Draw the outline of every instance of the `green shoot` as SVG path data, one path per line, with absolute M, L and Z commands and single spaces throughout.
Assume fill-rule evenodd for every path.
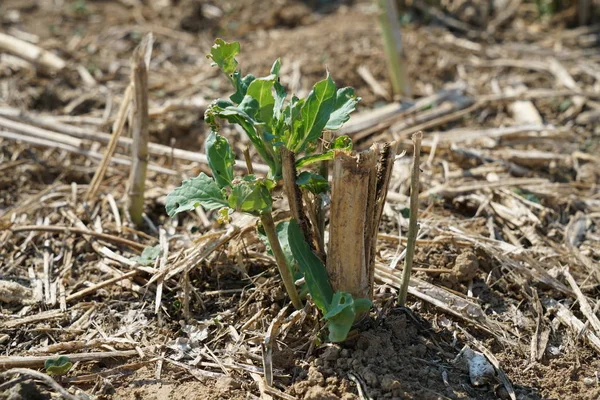
M 140 256 L 133 257 L 132 260 L 144 266 L 150 266 L 154 265 L 156 260 L 159 256 L 161 251 L 159 245 L 152 247 L 149 246 L 145 247 Z
M 73 364 L 69 358 L 65 356 L 61 356 L 55 359 L 50 359 L 46 360 L 44 366 L 46 371 L 48 375 L 53 375 L 58 376 L 66 374 L 71 368 Z
M 289 99 L 285 88 L 279 81 L 280 61 L 275 61 L 268 76 L 257 78 L 252 75 L 244 76 L 238 68 L 236 57 L 240 50 L 239 42 L 228 43 L 218 38 L 207 57 L 227 76 L 235 92 L 226 100 L 215 100 L 206 110 L 205 119 L 211 130 L 204 144 L 212 177 L 202 173 L 197 177 L 185 181 L 167 197 L 166 210 L 169 216 L 201 206 L 206 210 L 218 210 L 219 221 L 227 221 L 231 212 L 242 212 L 260 217 L 269 248 L 275 258 L 286 289 L 295 308 L 303 307 L 293 281 L 302 276 L 315 304 L 321 311 L 327 321 L 332 341 L 341 341 L 345 339 L 356 316 L 371 307 L 368 299 L 353 299 L 350 294 L 342 292 L 333 293 L 325 267 L 306 240 L 296 221 L 285 222 L 275 226 L 272 216 L 273 191 L 283 172 L 281 152 L 284 148 L 298 155 L 297 168 L 333 159 L 335 151 L 352 149 L 350 137 L 343 136 L 335 139 L 329 148 L 320 152 L 316 150 L 325 130 L 339 130 L 350 117 L 360 99 L 355 96 L 352 88 L 337 89 L 329 73 L 324 80 L 316 83 L 307 97 L 302 99 L 292 95 Z M 256 153 L 269 168 L 267 176 L 259 177 L 251 173 L 241 176 L 234 175 L 235 157 L 227 139 L 219 134 L 221 120 L 238 125 L 243 129 Z M 311 171 L 301 171 L 293 180 L 301 189 L 321 196 L 330 190 L 326 177 Z

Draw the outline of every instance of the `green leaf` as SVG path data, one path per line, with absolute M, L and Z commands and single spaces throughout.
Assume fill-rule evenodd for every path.
M 323 130 L 328 122 L 336 104 L 336 92 L 335 83 L 328 74 L 327 78 L 315 84 L 313 88 L 307 97 L 301 110 L 302 124 L 296 137 L 297 141 L 290 150 L 297 152 L 302 151 L 309 142 L 316 141 L 321 135 Z
M 355 96 L 353 87 L 347 87 L 337 90 L 334 110 L 330 115 L 329 119 L 324 129 L 335 130 L 340 129 L 344 123 L 348 121 L 351 113 L 355 110 L 357 104 L 361 99 Z
M 49 359 L 45 361 L 45 369 L 48 375 L 63 375 L 67 373 L 71 368 L 73 364 L 70 359 L 66 356 L 61 356 L 56 359 Z
M 329 189 L 329 185 L 327 180 L 322 176 L 318 174 L 306 171 L 304 171 L 297 177 L 296 184 L 299 186 L 315 194 L 326 193 Z
M 132 260 L 142 265 L 147 266 L 154 265 L 155 261 L 159 256 L 161 251 L 159 245 L 152 247 L 145 247 L 140 256 L 133 257 Z
M 277 59 L 273 64 L 270 73 L 274 78 L 273 88 L 275 89 L 273 108 L 273 118 L 279 126 L 283 124 L 283 120 L 281 118 L 285 99 L 287 94 L 284 86 L 280 85 L 279 76 L 281 65 L 280 59 Z M 276 133 L 281 134 L 281 131 Z
M 331 145 L 331 149 L 336 150 L 340 150 L 351 151 L 353 147 L 352 139 L 348 136 L 346 135 L 342 135 L 336 138 L 335 138 Z
M 355 318 L 357 317 L 352 306 L 352 296 L 348 293 L 335 292 L 332 306 L 336 312 L 333 314 L 327 313 L 324 317 L 327 321 L 327 327 L 329 330 L 329 340 L 335 343 L 338 342 L 343 342 L 347 338 Z M 335 304 L 336 301 L 346 303 L 341 303 Z
M 346 292 L 336 292 L 333 296 L 332 300 L 328 307 L 328 311 L 324 316 L 328 323 L 329 335 L 329 339 L 333 342 L 340 342 L 345 340 L 358 314 L 368 311 L 372 303 L 370 300 L 362 298 L 354 300 L 351 294 Z
M 333 295 L 333 291 L 329 282 L 325 267 L 321 261 L 312 251 L 309 245 L 306 241 L 298 223 L 294 220 L 290 220 L 288 227 L 288 238 L 290 247 L 293 255 L 297 262 L 299 267 L 305 278 L 305 280 L 315 304 L 323 313 L 327 312 L 328 306 L 331 302 Z
M 252 122 L 255 124 L 258 122 L 255 119 L 259 111 L 260 105 L 258 101 L 250 95 L 246 95 L 243 99 L 241 103 L 239 104 L 238 108 L 251 118 Z M 227 111 L 230 107 L 225 110 Z
M 278 58 L 273 64 L 270 71 L 270 74 L 278 77 L 279 75 L 280 70 L 281 66 L 281 62 L 279 58 Z
M 212 66 L 218 66 L 222 71 L 228 75 L 233 74 L 236 70 L 238 63 L 235 57 L 240 51 L 240 46 L 239 42 L 228 43 L 221 39 L 216 39 L 214 44 L 211 48 L 211 52 L 206 57 L 213 60 Z
M 230 100 L 237 104 L 240 104 L 244 98 L 247 92 L 248 86 L 256 79 L 254 75 L 249 74 L 242 78 L 241 72 L 237 71 L 233 73 L 232 82 L 236 91 L 233 95 L 230 96 Z
M 233 167 L 235 163 L 235 157 L 226 138 L 220 135 L 212 129 L 205 142 L 205 149 L 209 165 L 212 171 L 213 177 L 218 185 L 222 188 L 230 185 L 233 178 Z
M 282 119 L 281 117 L 285 99 L 287 95 L 285 87 L 281 85 L 278 79 L 274 84 L 275 93 L 274 100 L 273 115 L 274 119 L 278 121 Z
M 260 180 L 252 180 L 253 175 L 248 175 L 242 180 L 233 183 L 232 190 L 228 200 L 229 207 L 230 207 L 236 210 L 254 214 L 259 214 L 272 211 L 272 200 L 270 190 L 271 183 Z
M 364 298 L 354 299 L 354 307 L 357 315 L 363 313 L 368 312 L 372 305 L 372 301 L 368 299 Z
M 166 208 L 167 214 L 171 217 L 183 211 L 191 211 L 200 206 L 208 210 L 217 209 L 228 205 L 221 190 L 215 181 L 204 173 L 200 173 L 198 177 L 193 178 L 183 181 L 182 185 L 175 189 L 167 196 L 166 203 Z
M 273 113 L 275 100 L 273 96 L 272 89 L 275 83 L 276 75 L 271 75 L 267 77 L 254 80 L 248 87 L 247 92 L 247 96 L 252 96 L 252 98 L 256 99 L 259 105 L 258 112 L 258 118 L 261 122 L 270 123 L 273 117 Z
M 400 214 L 401 214 L 403 218 L 407 219 L 410 218 L 410 209 L 407 207 L 404 208 L 400 210 Z
M 297 137 L 302 125 L 301 116 L 301 111 L 305 101 L 304 99 L 300 99 L 294 95 L 293 95 L 289 103 L 282 113 L 282 117 L 285 128 L 285 132 L 281 139 L 284 141 L 285 147 L 291 150 L 301 142 Z
M 238 107 L 232 105 L 222 108 L 218 103 L 213 103 L 211 106 L 212 113 L 216 116 L 225 119 L 231 123 L 235 123 L 241 126 L 254 146 L 256 150 L 262 158 L 271 168 L 273 171 L 275 168 L 275 162 L 262 139 L 260 137 L 255 127 L 257 123 L 248 113 Z M 248 111 L 252 110 L 251 106 L 256 105 L 255 109 L 258 110 L 258 103 L 250 96 L 246 96 L 240 107 L 243 105 Z
M 317 162 L 324 161 L 333 160 L 334 156 L 334 151 L 329 150 L 323 153 L 316 154 L 312 154 L 299 159 L 296 162 L 296 168 L 304 167 Z
M 296 160 L 296 167 L 299 168 L 312 164 L 316 162 L 323 161 L 333 160 L 335 152 L 334 150 L 338 150 L 351 151 L 353 146 L 352 140 L 349 136 L 343 135 L 337 138 L 333 141 L 331 145 L 331 149 L 323 153 L 315 154 L 311 154 L 302 158 Z

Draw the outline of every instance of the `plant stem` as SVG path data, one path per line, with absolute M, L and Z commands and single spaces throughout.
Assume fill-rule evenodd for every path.
M 254 174 L 254 170 L 250 154 L 249 149 L 249 147 L 247 147 L 243 150 L 243 154 L 248 171 L 249 174 Z
M 294 307 L 299 310 L 303 308 L 303 306 L 296 289 L 293 278 L 287 264 L 286 258 L 281 247 L 276 231 L 275 225 L 271 213 L 265 213 L 261 215 L 261 221 L 268 239 L 270 246 L 275 258 L 279 271 L 284 283 L 284 285 Z
M 416 240 L 418 229 L 417 223 L 418 217 L 419 172 L 420 156 L 421 147 L 422 133 L 419 131 L 412 136 L 414 146 L 413 161 L 413 167 L 411 177 L 410 210 L 409 225 L 407 237 L 407 244 L 406 253 L 401 285 L 398 296 L 398 302 L 401 307 L 405 306 L 408 288 L 412 267 Z
M 410 92 L 409 86 L 407 80 L 405 62 L 402 45 L 401 33 L 396 0 L 377 0 L 379 11 L 379 21 L 382 33 L 387 62 L 390 75 L 390 79 L 394 94 L 399 95 L 408 96 Z

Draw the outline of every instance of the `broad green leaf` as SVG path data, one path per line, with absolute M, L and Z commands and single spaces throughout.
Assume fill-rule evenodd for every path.
M 329 332 L 329 340 L 332 342 L 342 342 L 346 339 L 349 332 L 355 319 L 356 315 L 352 307 L 344 307 L 339 313 L 332 317 L 327 319 L 327 325 Z
M 249 74 L 242 78 L 241 72 L 237 71 L 233 73 L 232 82 L 236 91 L 233 95 L 230 96 L 230 100 L 237 104 L 240 104 L 244 98 L 247 92 L 248 86 L 256 79 L 253 75 Z
M 309 245 L 306 241 L 299 225 L 295 220 L 290 220 L 288 227 L 288 238 L 291 250 L 294 257 L 298 263 L 300 270 L 303 274 L 307 285 L 315 304 L 323 313 L 327 312 L 328 307 L 331 302 L 333 295 L 333 291 L 329 282 L 325 267 L 321 261 L 312 251 Z
M 353 87 L 347 87 L 337 90 L 334 111 L 330 114 L 329 119 L 324 129 L 335 130 L 340 129 L 344 123 L 348 121 L 351 113 L 355 110 L 357 104 L 361 99 L 355 96 Z
M 183 181 L 182 185 L 175 189 L 167 196 L 166 203 L 166 208 L 167 214 L 171 217 L 183 211 L 187 211 L 194 210 L 199 205 L 208 210 L 217 209 L 228 205 L 217 183 L 210 177 L 202 173 L 197 177 Z
M 334 150 L 340 150 L 351 151 L 353 147 L 352 139 L 348 136 L 347 135 L 343 135 L 334 139 L 334 140 L 331 145 L 331 149 Z
M 302 121 L 299 132 L 296 136 L 298 141 L 291 150 L 297 152 L 301 151 L 305 148 L 307 143 L 315 141 L 320 137 L 334 109 L 336 99 L 335 92 L 336 94 L 335 83 L 328 74 L 327 78 L 315 84 L 305 101 L 301 111 Z
M 209 165 L 213 173 L 213 177 L 218 185 L 222 188 L 230 185 L 233 178 L 233 167 L 235 163 L 235 157 L 226 138 L 220 135 L 212 129 L 205 142 L 205 149 Z
M 315 194 L 326 193 L 329 189 L 329 185 L 327 180 L 322 176 L 318 174 L 306 171 L 304 171 L 297 177 L 296 184 L 299 186 Z
M 254 214 L 259 214 L 272 211 L 272 200 L 270 191 L 267 184 L 261 181 L 257 181 L 241 180 L 243 181 L 234 182 L 232 186 L 232 191 L 228 200 L 229 207 L 230 207 L 236 210 Z
M 142 265 L 148 266 L 153 265 L 160 254 L 160 246 L 159 245 L 152 247 L 145 247 L 140 256 L 133 257 L 132 260 Z
M 326 320 L 334 317 L 342 312 L 346 308 L 352 308 L 354 303 L 352 295 L 346 292 L 341 292 L 339 291 L 334 293 L 331 302 L 328 306 L 328 311 L 323 316 Z
M 233 74 L 236 70 L 238 63 L 235 57 L 240 51 L 240 46 L 239 42 L 228 43 L 221 39 L 216 39 L 214 44 L 211 48 L 211 52 L 206 57 L 213 60 L 213 66 L 218 66 L 222 71 L 228 75 Z
M 370 300 L 362 298 L 354 300 L 351 294 L 346 292 L 336 292 L 333 296 L 331 302 L 328 307 L 328 311 L 324 316 L 328 323 L 329 335 L 329 339 L 333 342 L 340 342 L 345 340 L 358 314 L 368 311 L 372 303 Z
M 48 375 L 63 375 L 67 373 L 71 368 L 73 364 L 70 359 L 66 356 L 61 356 L 56 359 L 50 359 L 46 360 L 44 366 L 46 371 Z
M 260 121 L 269 124 L 273 117 L 273 112 L 275 100 L 272 91 L 273 86 L 277 77 L 275 75 L 271 75 L 264 78 L 259 78 L 253 81 L 248 87 L 247 92 L 247 96 L 251 96 L 258 101 L 259 107 L 257 116 Z
M 249 95 L 245 95 L 241 103 L 237 107 L 250 117 L 254 124 L 255 124 L 259 121 L 255 121 L 257 114 L 259 111 L 260 105 L 258 101 L 253 97 Z

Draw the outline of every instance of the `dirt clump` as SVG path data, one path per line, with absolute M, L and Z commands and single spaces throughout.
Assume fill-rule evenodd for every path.
M 428 327 L 414 320 L 403 311 L 393 311 L 378 324 L 371 321 L 372 326 L 341 345 L 330 345 L 324 348 L 310 364 L 306 370 L 299 374 L 299 380 L 291 387 L 291 393 L 303 399 L 332 398 L 354 399 L 359 397 L 356 382 L 360 382 L 361 390 L 369 397 L 375 399 L 395 398 L 400 399 L 413 399 L 464 398 L 469 397 L 469 391 L 485 394 L 483 398 L 495 398 L 495 387 L 490 385 L 482 388 L 471 388 L 467 372 L 462 365 L 454 363 L 454 359 L 461 350 L 442 340 L 446 338 L 452 341 L 449 333 L 438 332 L 435 341 L 429 337 Z
M 442 274 L 442 278 L 448 279 L 454 282 L 466 282 L 476 277 L 480 271 L 478 258 L 472 250 L 466 250 L 458 255 L 455 260 L 451 273 L 447 274 Z

